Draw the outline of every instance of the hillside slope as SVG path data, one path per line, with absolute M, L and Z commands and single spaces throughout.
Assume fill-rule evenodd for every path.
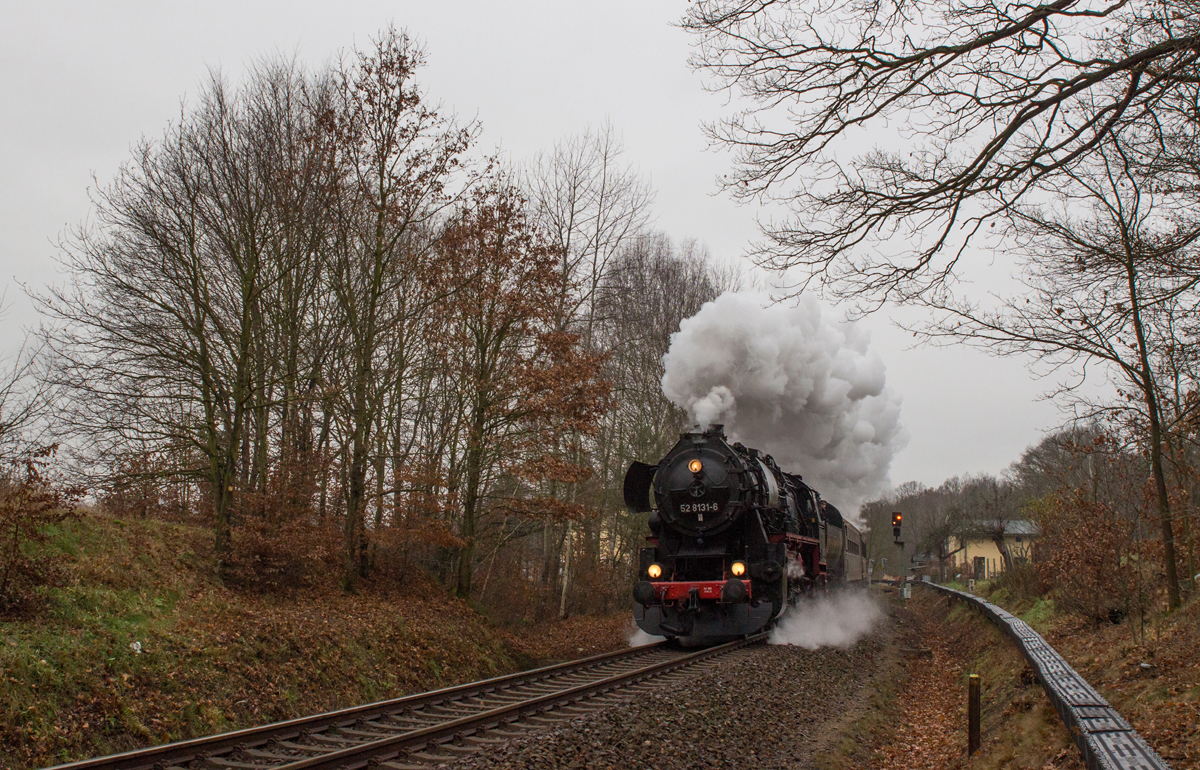
M 153 521 L 126 521 L 89 517 L 54 532 L 54 547 L 70 556 L 71 578 L 64 586 L 44 591 L 42 609 L 30 618 L 0 620 L 0 682 L 0 768 L 38 767 L 299 716 L 493 676 L 523 668 L 537 658 L 575 657 L 622 645 L 627 619 L 577 619 L 522 638 L 491 627 L 484 618 L 419 575 L 406 576 L 404 592 L 375 585 L 354 596 L 329 588 L 282 596 L 244 594 L 226 589 L 211 577 L 211 534 L 202 529 Z

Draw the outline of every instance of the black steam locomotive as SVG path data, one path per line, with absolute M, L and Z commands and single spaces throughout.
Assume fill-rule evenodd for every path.
M 862 533 L 798 476 L 781 471 L 771 456 L 726 440 L 721 424 L 703 431 L 687 432 L 656 466 L 638 462 L 631 464 L 624 481 L 624 500 L 631 511 L 650 512 L 648 545 L 640 550 L 639 579 L 633 590 L 635 622 L 644 632 L 670 638 L 713 639 L 751 634 L 767 627 L 787 606 L 808 590 L 866 578 L 866 553 Z

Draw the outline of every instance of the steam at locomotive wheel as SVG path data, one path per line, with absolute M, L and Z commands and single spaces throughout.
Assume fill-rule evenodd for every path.
M 624 479 L 624 500 L 630 511 L 650 512 L 647 546 L 640 550 L 638 581 L 633 590 L 635 623 L 650 635 L 706 641 L 752 634 L 768 627 L 786 608 L 809 590 L 866 579 L 866 554 L 862 533 L 798 476 L 781 470 L 771 456 L 727 440 L 721 424 L 686 433 L 656 466 L 634 461 Z

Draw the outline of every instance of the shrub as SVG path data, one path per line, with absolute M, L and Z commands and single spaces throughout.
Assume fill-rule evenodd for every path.
M 1042 531 L 1037 567 L 1043 579 L 1050 585 L 1059 606 L 1079 614 L 1098 624 L 1106 620 L 1117 620 L 1127 612 L 1137 577 L 1126 553 L 1133 534 L 1133 523 L 1119 516 L 1106 505 L 1087 499 L 1081 490 L 1072 490 L 1044 499 L 1036 512 Z
M 1014 564 L 1011 569 L 1003 572 L 993 581 L 993 590 L 1005 590 L 1009 597 L 1017 602 L 1034 600 L 1045 595 L 1049 589 L 1049 585 L 1045 578 L 1045 571 L 1037 565 L 1027 562 L 1021 561 Z
M 186 494 L 188 483 L 178 477 L 176 464 L 158 452 L 132 451 L 116 460 L 112 479 L 100 492 L 99 498 L 103 510 L 113 517 L 132 519 L 157 519 L 166 521 L 183 522 L 195 520 L 197 515 Z
M 315 477 L 304 464 L 281 465 L 260 490 L 239 492 L 234 499 L 230 554 L 221 572 L 232 585 L 256 591 L 275 592 L 333 582 L 341 572 L 344 544 L 340 518 L 322 518 L 314 507 Z
M 83 493 L 81 488 L 58 488 L 46 478 L 47 469 L 57 451 L 57 444 L 37 449 L 14 461 L 11 468 L 0 476 L 0 599 L 0 614 L 20 614 L 31 610 L 35 589 L 39 586 L 58 582 L 63 575 L 62 558 L 44 552 L 38 547 L 49 540 L 47 529 L 75 515 L 76 506 Z
M 305 521 L 279 520 L 272 517 L 247 517 L 232 532 L 232 546 L 225 575 L 230 584 L 255 591 L 276 592 L 316 585 L 338 575 L 341 567 L 342 537 L 340 528 L 335 525 L 312 524 Z
M 371 559 L 374 579 L 379 585 L 389 585 L 403 589 L 410 584 L 424 583 L 429 572 L 436 571 L 443 554 L 457 553 L 465 542 L 453 533 L 442 520 L 413 514 L 391 524 L 374 530 L 370 534 Z M 418 582 L 411 582 L 414 576 Z

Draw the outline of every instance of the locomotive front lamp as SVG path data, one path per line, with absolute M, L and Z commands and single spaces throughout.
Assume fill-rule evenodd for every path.
M 746 565 L 740 561 L 734 561 L 730 568 L 731 573 L 735 576 L 739 577 L 746 573 Z
M 688 467 L 690 471 L 694 474 L 699 474 L 702 470 L 703 466 L 701 460 L 697 458 L 690 461 Z
M 658 579 L 662 574 L 662 566 L 656 563 L 652 563 L 648 568 L 647 571 L 648 576 L 653 579 Z

